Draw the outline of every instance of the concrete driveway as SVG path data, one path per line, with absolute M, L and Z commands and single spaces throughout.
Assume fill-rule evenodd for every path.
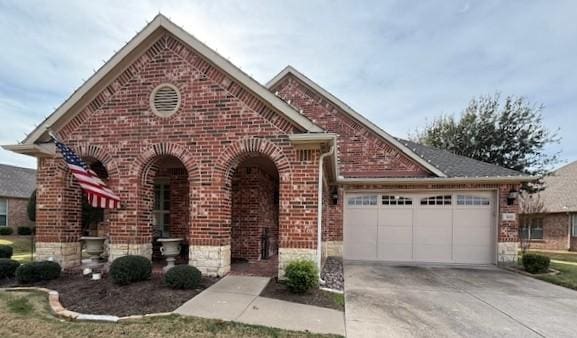
M 346 331 L 348 337 L 502 337 L 577 337 L 577 292 L 521 275 L 491 267 L 485 268 L 415 266 L 388 265 L 381 263 L 357 263 L 345 262 Z

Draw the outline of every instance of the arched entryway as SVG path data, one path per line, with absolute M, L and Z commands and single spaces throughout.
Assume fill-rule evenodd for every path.
M 141 219 L 150 225 L 150 239 L 152 246 L 152 260 L 162 265 L 164 260 L 160 250 L 161 246 L 157 239 L 164 238 L 182 238 L 181 251 L 176 263 L 184 263 L 188 261 L 188 250 L 190 239 L 189 231 L 190 227 L 190 195 L 189 174 L 183 162 L 175 156 L 169 155 L 159 155 L 151 159 L 142 174 L 141 213 Z
M 235 169 L 231 179 L 231 273 L 236 274 L 275 276 L 278 270 L 279 224 L 279 173 L 273 161 L 267 157 L 259 154 L 255 154 L 241 161 Z

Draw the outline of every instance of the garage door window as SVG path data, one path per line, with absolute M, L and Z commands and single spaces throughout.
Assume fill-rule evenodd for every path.
M 490 205 L 490 201 L 489 198 L 484 197 L 480 196 L 470 195 L 457 195 L 457 205 L 478 206 L 485 206 Z
M 450 195 L 439 195 L 437 196 L 432 196 L 421 199 L 420 204 L 423 205 L 451 205 L 452 203 L 452 196 Z
M 412 205 L 412 198 L 404 197 L 402 196 L 384 195 L 382 197 L 382 205 Z
M 360 196 L 350 197 L 347 202 L 349 206 L 376 206 L 377 204 L 377 195 L 362 195 L 364 196 Z

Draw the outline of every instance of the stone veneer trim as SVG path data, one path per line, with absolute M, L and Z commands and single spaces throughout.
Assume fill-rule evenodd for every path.
M 35 245 L 36 250 L 35 255 L 35 261 L 52 260 L 59 263 L 63 269 L 80 265 L 81 261 L 81 242 L 36 242 Z
M 212 276 L 223 276 L 230 271 L 231 245 L 219 246 L 191 245 L 189 247 L 189 264 L 199 269 L 203 275 Z

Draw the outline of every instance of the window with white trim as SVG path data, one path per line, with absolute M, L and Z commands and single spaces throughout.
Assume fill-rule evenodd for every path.
M 572 224 L 571 231 L 571 236 L 573 237 L 577 237 L 577 214 L 572 214 L 571 217 L 571 226 Z
M 452 196 L 450 195 L 439 195 L 437 196 L 433 196 L 422 198 L 420 202 L 421 205 L 451 205 L 452 201 Z
M 543 240 L 543 217 L 529 216 L 523 217 L 523 223 L 521 228 L 520 235 L 522 239 L 531 240 Z
M 490 199 L 486 197 L 479 196 L 473 195 L 457 195 L 457 205 L 464 205 L 477 206 L 490 205 Z
M 169 236 L 170 212 L 170 186 L 168 181 L 161 181 L 163 180 L 155 182 L 154 187 L 154 198 L 153 219 L 153 226 L 158 233 L 155 235 L 160 235 L 161 237 L 165 237 Z
M 382 205 L 412 205 L 412 198 L 400 196 L 388 195 L 384 195 L 380 198 L 382 198 Z
M 0 198 L 0 226 L 7 226 L 8 224 L 8 206 L 7 199 Z
M 373 206 L 377 205 L 377 195 L 363 195 L 361 196 L 349 197 L 346 203 L 350 206 Z

